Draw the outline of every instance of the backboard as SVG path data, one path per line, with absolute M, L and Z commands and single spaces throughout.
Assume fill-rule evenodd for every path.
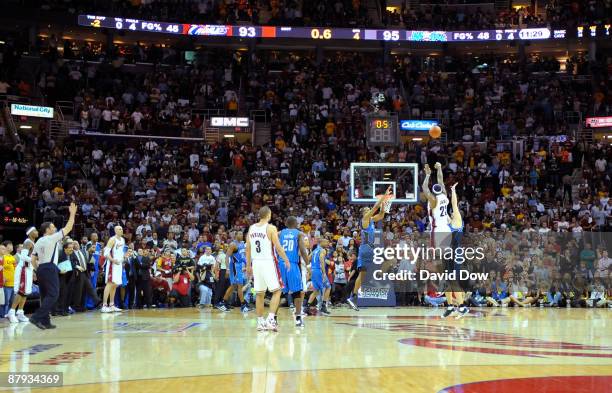
M 350 203 L 377 203 L 376 195 L 384 194 L 387 188 L 391 186 L 396 197 L 392 203 L 398 203 L 413 204 L 418 202 L 418 164 L 414 163 L 351 163 L 350 172 Z

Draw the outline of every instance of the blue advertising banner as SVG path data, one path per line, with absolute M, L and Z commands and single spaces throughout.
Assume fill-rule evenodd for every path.
M 414 120 L 407 119 L 399 121 L 400 131 L 427 131 L 433 126 L 439 123 L 437 120 Z

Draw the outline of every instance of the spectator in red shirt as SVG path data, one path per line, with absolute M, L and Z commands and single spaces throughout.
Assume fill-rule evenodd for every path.
M 195 279 L 192 273 L 193 267 L 183 267 L 173 275 L 173 279 L 174 283 L 173 284 L 172 290 L 169 295 L 169 302 L 172 307 L 175 303 L 178 307 L 187 307 L 191 306 L 190 296 L 190 292 L 191 282 Z
M 151 281 L 151 285 L 153 292 L 153 304 L 158 306 L 165 305 L 167 301 L 168 294 L 170 291 L 170 287 L 167 281 L 162 277 L 160 272 L 157 272 L 155 276 Z

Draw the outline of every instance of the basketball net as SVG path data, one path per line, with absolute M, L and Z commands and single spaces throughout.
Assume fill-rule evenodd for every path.
M 382 205 L 385 213 L 389 213 L 391 209 L 392 202 L 395 196 L 393 195 L 377 195 L 377 198 L 380 199 L 382 198 L 383 200 Z

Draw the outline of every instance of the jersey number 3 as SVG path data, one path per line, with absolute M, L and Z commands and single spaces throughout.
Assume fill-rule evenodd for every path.
M 261 252 L 261 243 L 258 239 L 255 243 L 256 245 L 256 252 L 259 253 Z

